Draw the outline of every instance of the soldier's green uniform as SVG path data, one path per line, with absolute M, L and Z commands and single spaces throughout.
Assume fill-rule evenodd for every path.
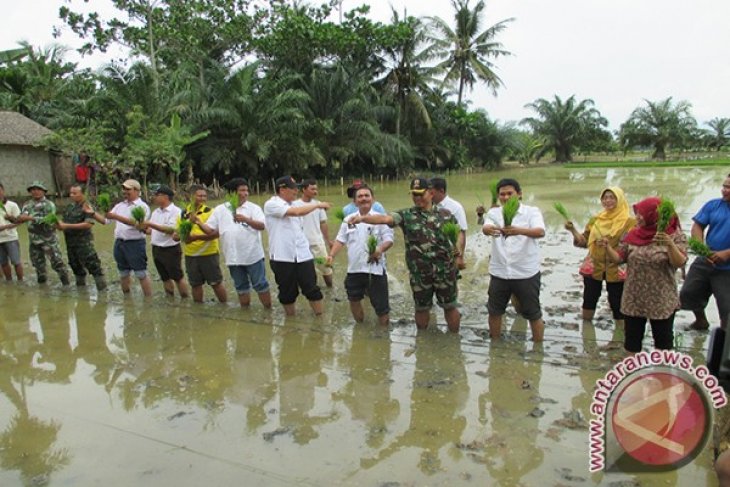
M 99 282 L 99 277 L 103 275 L 101 263 L 93 244 L 93 234 L 91 229 L 69 229 L 64 231 L 69 264 L 76 278 L 76 284 L 81 286 L 85 284 L 85 277 L 88 271 Z M 83 203 L 79 204 L 73 202 L 65 208 L 63 219 L 64 223 L 75 224 L 83 223 L 87 222 L 93 225 L 95 221 L 92 214 L 83 212 Z
M 67 269 L 63 261 L 59 243 L 54 226 L 43 222 L 43 218 L 52 213 L 56 212 L 55 204 L 44 197 L 37 201 L 32 199 L 24 204 L 21 213 L 33 217 L 28 226 L 29 240 L 29 253 L 32 264 L 36 271 L 38 282 L 43 283 L 47 281 L 46 265 L 45 256 L 48 256 L 52 267 L 58 274 L 64 286 L 69 283 Z
M 405 245 L 405 256 L 410 275 L 410 280 L 416 311 L 428 310 L 432 307 L 433 295 L 436 295 L 438 305 L 445 309 L 450 309 L 458 306 L 457 269 L 454 252 L 454 246 L 442 230 L 442 225 L 447 222 L 457 222 L 448 210 L 426 210 L 415 206 L 411 208 L 400 210 L 390 214 L 395 224 L 403 230 Z

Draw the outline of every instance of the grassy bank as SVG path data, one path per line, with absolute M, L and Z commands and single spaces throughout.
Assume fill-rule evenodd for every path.
M 705 167 L 730 166 L 730 158 L 718 158 L 719 159 L 685 160 L 659 161 L 647 161 L 643 162 L 631 161 L 617 161 L 575 162 L 563 164 L 563 167 L 571 169 L 578 168 L 623 168 L 670 167 Z

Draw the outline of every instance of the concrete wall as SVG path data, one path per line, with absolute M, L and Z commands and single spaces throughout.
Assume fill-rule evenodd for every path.
M 0 180 L 5 188 L 6 196 L 27 196 L 27 185 L 35 180 L 41 180 L 49 190 L 49 195 L 55 195 L 57 191 L 56 181 L 53 174 L 51 157 L 47 151 L 41 148 L 25 146 L 0 146 Z

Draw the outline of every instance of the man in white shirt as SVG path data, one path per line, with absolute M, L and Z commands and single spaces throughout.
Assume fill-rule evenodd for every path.
M 249 184 L 245 178 L 235 178 L 224 185 L 227 190 L 236 192 L 238 196 L 238 207 L 232 208 L 227 202 L 217 206 L 206 222 L 199 222 L 198 225 L 207 235 L 218 235 L 225 260 L 239 297 L 240 307 L 248 307 L 250 303 L 250 291 L 252 287 L 257 293 L 261 304 L 267 309 L 271 308 L 272 303 L 269 283 L 266 277 L 265 260 L 261 235 L 265 228 L 265 218 L 261 207 L 249 201 Z
M 355 179 L 350 187 L 348 187 L 346 194 L 352 201 L 343 207 L 343 213 L 345 217 L 358 212 L 355 198 L 356 192 L 359 188 L 367 186 L 366 182 L 360 179 Z M 375 213 L 382 214 L 386 214 L 386 211 L 381 203 L 375 200 L 372 205 L 372 209 Z
M 138 278 L 142 290 L 145 297 L 152 297 L 151 281 L 147 273 L 146 235 L 143 227 L 136 222 L 132 216 L 132 210 L 136 207 L 141 207 L 145 213 L 144 221 L 150 218 L 150 207 L 140 198 L 141 186 L 137 180 L 129 179 L 122 184 L 123 201 L 119 202 L 105 216 L 95 212 L 94 218 L 100 223 L 109 224 L 112 220 L 116 221 L 114 233 L 115 238 L 113 255 L 120 275 L 120 282 L 123 293 L 128 294 L 131 289 L 131 274 Z
M 454 216 L 460 229 L 456 244 L 457 251 L 456 262 L 458 269 L 462 270 L 466 268 L 464 256 L 465 255 L 466 235 L 468 228 L 466 216 L 464 208 L 459 202 L 447 195 L 447 184 L 445 178 L 431 178 L 432 203 L 436 209 L 446 209 Z
M 11 263 L 14 267 L 17 280 L 22 281 L 24 276 L 20 252 L 19 239 L 16 227 L 19 225 L 13 222 L 21 213 L 18 205 L 14 202 L 6 200 L 4 186 L 0 183 L 0 201 L 2 204 L 0 207 L 0 265 L 6 281 L 12 281 L 12 274 Z
M 493 241 L 489 272 L 491 277 L 488 294 L 489 330 L 492 339 L 500 339 L 503 317 L 507 304 L 513 294 L 519 299 L 521 315 L 530 322 L 532 333 L 532 341 L 539 342 L 543 340 L 544 326 L 539 298 L 540 290 L 540 269 L 541 259 L 538 240 L 545 236 L 545 226 L 541 212 L 538 208 L 525 205 L 520 202 L 518 211 L 509 227 L 504 225 L 503 211 L 501 207 L 491 208 L 486 215 L 486 220 L 482 230 L 484 234 L 493 237 Z M 522 191 L 519 183 L 513 179 L 507 178 L 499 181 L 497 187 L 500 202 L 503 206 L 510 198 L 522 199 Z
M 275 181 L 275 194 L 264 204 L 265 224 L 269 234 L 269 253 L 270 263 L 279 291 L 278 299 L 283 306 L 287 315 L 295 315 L 295 303 L 300 290 L 308 300 L 316 316 L 322 314 L 322 294 L 316 283 L 316 274 L 314 266 L 314 259 L 303 231 L 300 217 L 319 209 L 329 209 L 332 205 L 326 202 L 312 203 L 297 207 L 293 206 L 298 190 L 297 182 L 290 176 L 282 176 Z
M 376 313 L 380 325 L 387 326 L 389 322 L 389 299 L 385 253 L 393 244 L 393 230 L 385 224 L 373 225 L 364 223 L 359 225 L 349 225 L 346 219 L 341 225 L 338 233 L 327 258 L 327 264 L 331 265 L 334 258 L 343 246 L 347 246 L 348 258 L 348 267 L 345 285 L 352 314 L 356 322 L 362 322 L 364 318 L 364 312 L 361 302 L 366 293 Z M 376 214 L 372 211 L 373 195 L 371 188 L 362 185 L 356 192 L 355 199 L 360 215 Z M 372 238 L 376 249 L 371 253 L 368 247 L 368 240 Z
M 328 228 L 326 211 L 322 209 L 318 209 L 308 214 L 301 217 L 302 224 L 305 235 L 309 243 L 311 251 L 315 259 L 323 261 L 319 264 L 315 264 L 315 267 L 322 276 L 327 287 L 332 287 L 333 279 L 333 271 L 331 267 L 324 264 L 328 251 L 331 246 Z M 313 179 L 305 179 L 300 185 L 301 193 L 301 197 L 292 204 L 295 206 L 302 206 L 308 204 L 320 202 L 316 199 L 318 192 L 317 180 Z
M 173 238 L 182 210 L 173 203 L 174 193 L 172 189 L 165 185 L 160 185 L 153 195 L 155 203 L 159 206 L 152 213 L 149 221 L 145 222 L 143 226 L 151 236 L 153 261 L 163 283 L 165 293 L 173 298 L 176 285 L 181 298 L 188 298 L 189 292 L 182 268 L 182 251 L 180 243 Z

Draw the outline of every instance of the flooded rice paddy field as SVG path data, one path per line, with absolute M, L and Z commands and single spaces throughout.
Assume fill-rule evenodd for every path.
M 691 218 L 705 200 L 717 197 L 727 169 L 571 169 L 552 167 L 448 177 L 449 193 L 465 205 L 471 223 L 467 246 L 468 268 L 459 284 L 463 326 L 460 335 L 445 334 L 442 314 L 436 311 L 429 331 L 416 334 L 400 230 L 388 258 L 392 310 L 390 330 L 379 329 L 367 304 L 366 323 L 356 325 L 351 319 L 343 285 L 347 257 L 337 256 L 335 289 L 325 290 L 325 315 L 315 318 L 302 300 L 295 318 L 285 318 L 281 309 L 265 312 L 254 298 L 250 311 L 214 303 L 208 288 L 204 305 L 165 299 L 160 282 L 155 282 L 155 298 L 145 301 L 136 286 L 130 299 L 124 299 L 117 284 L 98 296 L 95 290 L 62 289 L 52 272 L 49 286 L 37 287 L 27 257 L 26 230 L 21 230 L 27 281 L 21 285 L 0 284 L 0 485 L 152 485 L 156 486 L 239 485 L 357 485 L 368 486 L 475 485 L 575 486 L 584 485 L 715 485 L 710 446 L 696 460 L 678 471 L 656 475 L 588 474 L 588 409 L 595 382 L 622 356 L 620 351 L 601 348 L 617 337 L 604 295 L 594 324 L 583 324 L 579 317 L 582 285 L 577 272 L 585 251 L 574 248 L 551 204 L 560 200 L 581 226 L 599 207 L 598 196 L 604 186 L 621 185 L 632 203 L 649 194 L 671 195 L 677 206 L 686 232 Z M 490 241 L 478 229 L 472 208 L 489 199 L 487 181 L 498 176 L 515 177 L 522 183 L 525 203 L 542 207 L 549 231 L 542 243 L 543 267 L 542 298 L 546 322 L 545 344 L 531 344 L 527 323 L 509 310 L 503 342 L 492 344 L 487 338 L 486 288 Z M 410 205 L 407 183 L 376 185 L 376 199 L 392 210 Z M 112 282 L 118 277 L 111 257 L 112 229 L 96 227 L 97 245 Z M 683 332 L 682 348 L 701 362 L 708 334 Z M 321 188 L 321 199 L 345 204 L 339 187 Z M 676 322 L 678 329 L 692 321 L 689 312 L 679 312 Z M 717 323 L 717 313 L 712 302 L 708 314 Z M 337 231 L 332 217 L 329 233 Z M 264 195 L 252 199 L 263 204 Z

